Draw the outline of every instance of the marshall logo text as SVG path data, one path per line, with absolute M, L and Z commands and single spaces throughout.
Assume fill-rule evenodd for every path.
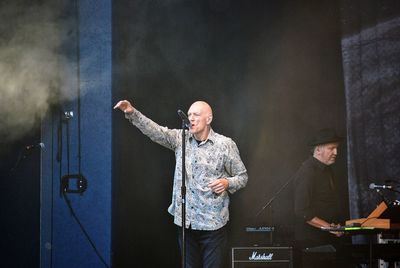
M 265 254 L 267 253 L 258 254 L 257 251 L 253 251 L 252 255 L 249 258 L 249 260 L 270 260 L 268 261 L 272 260 L 273 254 L 274 253 Z

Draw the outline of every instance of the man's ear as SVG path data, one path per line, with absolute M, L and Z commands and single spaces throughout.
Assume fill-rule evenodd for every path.
M 323 149 L 321 145 L 317 145 L 315 149 L 315 153 L 320 154 L 322 150 Z
M 207 119 L 206 123 L 207 121 L 207 124 L 211 124 L 213 117 L 212 116 L 208 116 Z
M 318 149 L 318 144 L 316 147 L 315 145 L 311 151 L 312 155 L 315 156 L 316 156 L 319 150 Z

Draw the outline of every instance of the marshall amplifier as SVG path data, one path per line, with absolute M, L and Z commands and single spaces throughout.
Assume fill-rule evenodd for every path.
M 231 255 L 232 259 L 232 268 L 259 268 L 263 267 L 274 268 L 293 268 L 293 255 L 291 247 L 233 247 Z

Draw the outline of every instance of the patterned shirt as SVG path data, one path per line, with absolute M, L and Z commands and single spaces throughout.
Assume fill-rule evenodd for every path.
M 228 191 L 232 194 L 246 185 L 248 178 L 246 169 L 240 157 L 238 148 L 232 139 L 216 133 L 211 128 L 208 138 L 200 143 L 197 142 L 192 134 L 187 131 L 186 140 L 185 166 L 186 170 L 186 228 L 190 227 L 195 230 L 216 230 L 224 226 L 229 221 L 229 195 L 227 191 L 220 194 L 215 194 L 207 184 L 219 178 L 226 178 L 229 183 Z M 136 110 L 132 113 L 124 116 L 145 135 L 155 142 L 175 152 L 176 164 L 175 168 L 172 198 L 172 202 L 168 209 L 169 213 L 174 216 L 174 223 L 180 227 L 182 222 L 181 211 L 182 159 L 182 129 L 170 129 L 160 126 Z

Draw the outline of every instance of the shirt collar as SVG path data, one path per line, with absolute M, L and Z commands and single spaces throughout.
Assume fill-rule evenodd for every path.
M 208 135 L 207 139 L 206 139 L 199 144 L 206 143 L 207 141 L 211 141 L 209 142 L 214 143 L 216 138 L 216 134 L 210 126 L 210 131 Z M 189 137 L 190 140 L 195 139 L 194 135 L 191 133 L 190 132 Z
M 321 170 L 325 170 L 325 169 L 329 168 L 329 166 L 323 163 L 313 156 L 312 157 L 313 161 L 317 167 L 321 169 Z

